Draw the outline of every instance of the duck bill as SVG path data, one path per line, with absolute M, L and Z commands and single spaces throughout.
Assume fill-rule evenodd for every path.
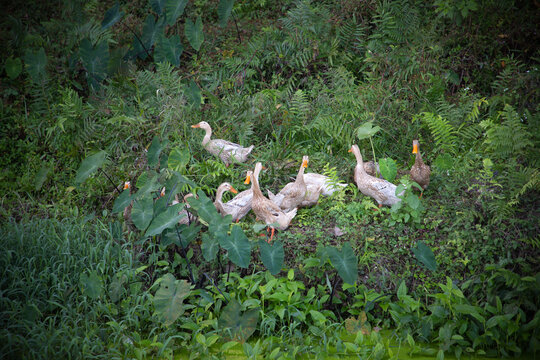
M 192 128 L 200 128 L 200 124 L 194 124 L 196 125 L 191 125 Z
M 231 186 L 231 187 L 230 191 L 234 193 L 235 194 L 239 193 L 238 192 L 236 189 Z
M 124 185 L 123 189 L 125 190 L 130 188 L 130 181 L 126 181 L 124 184 Z
M 348 151 L 348 152 L 352 152 L 353 151 L 352 146 Z
M 307 160 L 303 160 L 302 165 L 303 168 L 307 168 L 308 164 L 308 161 Z
M 413 149 L 412 153 L 414 154 L 418 153 L 418 146 L 417 144 L 413 144 Z
M 247 175 L 244 183 L 245 184 L 247 185 L 250 184 L 250 177 L 251 176 Z

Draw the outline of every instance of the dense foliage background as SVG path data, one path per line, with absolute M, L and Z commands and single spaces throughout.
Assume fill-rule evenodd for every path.
M 404 354 L 500 356 L 538 355 L 540 326 L 539 148 L 539 10 L 537 2 L 504 0 L 364 1 L 343 0 L 311 1 L 158 0 L 127 2 L 67 0 L 5 4 L 0 30 L 2 58 L 0 150 L 0 236 L 3 250 L 0 256 L 0 338 L 0 353 L 8 358 L 87 357 L 118 358 L 260 356 L 271 358 L 369 356 L 380 359 Z M 278 234 L 272 246 L 261 240 L 265 228 L 251 214 L 237 225 L 217 215 L 210 201 L 220 183 L 228 181 L 241 191 L 246 172 L 259 160 L 268 169 L 260 176 L 261 187 L 276 192 L 295 175 L 303 154 L 311 156 L 308 170 L 351 184 L 313 207 L 299 210 L 289 229 Z M 410 184 L 408 172 L 414 161 L 410 144 L 419 138 L 424 159 L 432 167 L 431 184 L 420 198 L 410 189 L 403 207 L 373 211 L 374 201 L 358 192 L 353 180 L 354 159 L 346 150 L 358 143 L 365 159 L 388 163 L 396 184 Z M 202 120 L 211 123 L 215 137 L 255 147 L 247 163 L 226 166 L 201 147 L 202 131 L 189 127 Z M 203 221 L 174 229 L 180 205 L 169 206 L 177 193 L 180 198 L 189 192 L 199 193 L 190 210 Z M 125 181 L 131 181 L 132 190 L 121 191 Z

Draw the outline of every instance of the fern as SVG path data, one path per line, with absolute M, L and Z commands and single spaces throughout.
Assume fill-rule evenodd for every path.
M 308 114 L 310 110 L 310 104 L 308 100 L 307 96 L 303 90 L 297 90 L 290 101 L 289 109 L 291 114 L 292 114 L 299 119 L 303 121 L 306 119 Z
M 437 149 L 438 150 L 448 151 L 452 153 L 456 153 L 456 148 L 457 132 L 455 128 L 445 119 L 442 116 L 427 112 L 423 112 L 414 118 L 419 119 L 427 125 L 435 141 Z
M 486 120 L 481 122 L 481 126 L 486 130 L 486 139 L 484 143 L 486 146 L 486 151 L 495 157 L 501 159 L 506 159 L 510 157 L 516 157 L 523 156 L 527 148 L 533 145 L 530 134 L 522 123 L 519 116 L 512 106 L 505 105 L 504 110 L 500 112 L 498 117 L 503 119 L 502 124 L 497 124 L 492 120 Z

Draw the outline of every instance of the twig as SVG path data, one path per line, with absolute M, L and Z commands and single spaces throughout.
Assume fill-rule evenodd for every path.
M 118 192 L 119 193 L 121 193 L 120 189 L 117 186 L 108 175 L 108 174 L 104 172 L 100 167 L 99 169 L 106 177 L 108 179 Z

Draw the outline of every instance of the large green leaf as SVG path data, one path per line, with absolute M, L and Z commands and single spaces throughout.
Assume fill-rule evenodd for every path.
M 238 225 L 232 227 L 231 235 L 227 236 L 219 236 L 219 243 L 228 253 L 228 257 L 233 263 L 242 268 L 247 268 L 250 262 L 251 256 L 251 245 L 248 239 L 242 230 Z
M 166 0 L 150 0 L 150 3 L 153 10 L 159 15 L 161 15 L 162 14 L 164 9 L 165 9 Z
M 163 276 L 160 280 L 160 286 L 155 295 L 153 300 L 156 313 L 158 314 L 167 327 L 176 321 L 184 312 L 183 301 L 190 293 L 190 284 L 185 280 L 176 280 L 174 276 L 170 273 Z
M 123 296 L 122 296 L 124 292 L 124 286 L 128 279 L 126 275 L 121 272 L 118 272 L 114 277 L 112 282 L 110 283 L 109 288 L 109 296 L 112 302 L 115 303 L 121 300 Z
M 210 224 L 216 219 L 221 218 L 214 205 L 212 201 L 206 195 L 203 191 L 199 190 L 197 194 L 197 198 L 193 197 L 188 197 L 187 201 L 192 208 L 196 211 L 199 217 L 207 223 Z
M 394 181 L 397 174 L 397 165 L 395 161 L 393 159 L 389 158 L 384 158 L 379 160 L 380 171 L 383 177 L 383 178 L 392 183 Z
M 22 71 L 22 63 L 20 58 L 14 58 L 10 56 L 8 59 L 7 57 L 4 67 L 5 70 L 7 75 L 10 79 L 14 79 L 18 77 Z
M 25 63 L 26 69 L 31 79 L 35 83 L 40 83 L 46 74 L 47 57 L 45 51 L 42 46 L 38 51 L 33 51 L 27 48 L 23 59 Z
M 203 25 L 201 17 L 199 15 L 194 24 L 191 19 L 187 19 L 185 25 L 185 35 L 189 42 L 192 47 L 198 52 L 204 40 Z
M 107 74 L 109 57 L 108 45 L 106 41 L 104 40 L 99 43 L 94 47 L 89 39 L 86 38 L 81 42 L 79 50 L 79 55 L 87 73 L 88 84 L 94 89 L 98 89 L 102 80 L 106 78 Z
M 165 3 L 165 9 L 167 17 L 167 24 L 169 25 L 173 25 L 176 21 L 183 13 L 186 5 L 187 5 L 188 1 L 189 0 L 166 0 Z
M 170 153 L 168 159 L 168 168 L 174 171 L 180 172 L 184 171 L 186 167 L 190 160 L 191 156 L 188 147 L 175 147 Z
M 137 180 L 136 185 L 139 190 L 132 197 L 137 200 L 144 197 L 152 192 L 158 190 L 159 184 L 157 181 L 157 174 L 152 171 L 150 172 L 145 172 L 141 174 Z
M 261 258 L 264 265 L 270 272 L 273 275 L 277 275 L 281 270 L 283 264 L 284 258 L 284 251 L 283 244 L 279 241 L 277 241 L 272 244 L 265 242 L 267 241 L 259 241 L 260 247 Z
M 356 256 L 349 242 L 343 244 L 341 251 L 336 248 L 332 247 L 327 247 L 327 252 L 329 256 L 331 262 L 333 266 L 337 269 L 338 273 L 345 283 L 354 284 L 357 279 L 358 275 L 358 261 Z
M 248 310 L 242 314 L 241 311 L 241 305 L 234 299 L 232 299 L 227 306 L 226 305 L 218 321 L 218 325 L 224 333 L 225 340 L 230 340 L 240 342 L 245 342 L 253 334 L 256 329 L 260 309 L 256 308 Z
M 151 167 L 155 167 L 157 165 L 159 161 L 159 157 L 163 149 L 163 147 L 157 136 L 155 136 L 152 141 L 151 145 L 148 149 L 147 157 L 148 161 L 148 165 Z
M 231 215 L 227 215 L 223 217 L 222 216 L 218 214 L 209 224 L 209 232 L 215 236 L 218 235 L 223 234 L 228 232 L 230 225 L 232 222 L 232 217 Z
M 92 271 L 88 274 L 83 272 L 80 276 L 80 280 L 79 282 L 82 289 L 83 294 L 91 298 L 91 299 L 95 299 L 99 298 L 102 292 L 103 285 L 101 277 L 99 277 L 95 271 Z
M 34 180 L 34 186 L 35 190 L 39 191 L 42 188 L 43 184 L 46 180 L 51 168 L 49 165 L 43 165 L 36 176 Z
M 151 197 L 147 196 L 135 201 L 132 208 L 131 215 L 132 220 L 136 227 L 140 230 L 145 230 L 148 226 L 152 220 L 154 214 L 153 201 Z
M 150 236 L 158 235 L 164 230 L 172 227 L 176 225 L 181 218 L 185 216 L 185 214 L 177 214 L 182 208 L 184 204 L 174 204 L 176 205 L 169 206 L 166 211 L 163 212 L 153 219 L 145 234 L 145 237 Z
M 190 85 L 185 86 L 184 90 L 184 94 L 186 95 L 188 102 L 188 103 L 196 108 L 199 108 L 201 104 L 202 98 L 201 94 L 201 90 L 193 80 L 191 80 L 189 84 Z
M 180 66 L 180 57 L 184 49 L 180 39 L 180 35 L 174 35 L 168 38 L 163 35 L 157 38 L 154 53 L 154 62 L 168 62 L 175 66 Z
M 180 229 L 181 237 L 180 242 L 182 247 L 187 248 L 187 247 L 197 236 L 200 232 L 201 228 L 202 227 L 195 222 L 194 222 L 189 225 L 185 225 L 185 224 L 180 225 Z
M 113 208 L 112 212 L 115 213 L 123 211 L 131 202 L 132 200 L 129 189 L 126 189 L 118 196 L 113 205 Z
M 219 250 L 219 244 L 218 237 L 212 236 L 207 233 L 203 233 L 202 240 L 201 249 L 205 260 L 209 262 L 214 260 Z M 225 233 L 222 237 L 228 237 Z
M 102 29 L 106 29 L 112 26 L 116 23 L 123 17 L 124 13 L 124 12 L 119 11 L 119 3 L 120 2 L 116 1 L 115 5 L 112 7 L 105 13 L 104 18 L 101 24 Z
M 218 12 L 219 24 L 221 27 L 225 27 L 231 14 L 234 4 L 234 0 L 220 0 L 217 11 Z
M 75 180 L 75 184 L 79 185 L 83 183 L 88 177 L 100 167 L 102 166 L 105 161 L 107 153 L 102 150 L 95 154 L 90 156 L 83 160 L 77 172 Z
M 426 245 L 426 244 L 419 240 L 416 247 L 412 249 L 412 250 L 418 261 L 422 263 L 426 268 L 432 271 L 437 271 L 437 263 L 433 252 L 431 248 Z
M 365 123 L 359 127 L 357 128 L 356 133 L 359 140 L 364 140 L 362 139 L 368 138 L 374 135 L 379 131 L 382 129 L 378 126 L 373 126 L 373 122 L 370 121 Z

